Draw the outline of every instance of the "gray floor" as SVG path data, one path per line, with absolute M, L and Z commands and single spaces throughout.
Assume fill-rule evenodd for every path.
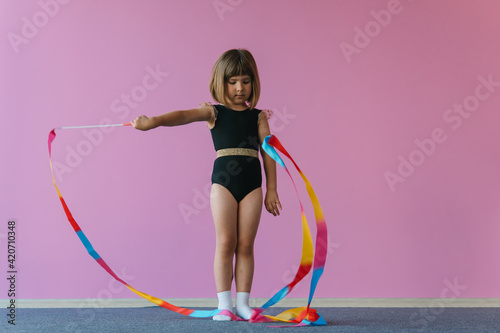
M 78 309 L 72 308 L 54 309 L 16 309 L 16 326 L 7 323 L 8 318 L 4 314 L 0 328 L 1 332 L 172 332 L 276 332 L 304 330 L 319 332 L 500 332 L 500 308 L 318 308 L 318 312 L 324 317 L 328 324 L 327 326 L 298 328 L 270 328 L 269 326 L 279 324 L 252 324 L 245 322 L 215 322 L 210 319 L 196 319 L 180 315 L 158 307 L 139 308 L 90 308 Z M 272 315 L 278 313 L 286 309 L 280 308 L 271 308 L 265 313 Z

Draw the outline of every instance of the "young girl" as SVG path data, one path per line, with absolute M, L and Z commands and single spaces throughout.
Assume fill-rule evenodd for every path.
M 222 54 L 213 67 L 209 86 L 213 99 L 221 104 L 213 106 L 207 102 L 195 109 L 174 111 L 150 118 L 143 115 L 132 121 L 132 125 L 137 129 L 145 131 L 161 126 L 176 126 L 198 121 L 207 121 L 217 154 L 213 170 L 210 200 L 216 235 L 216 246 L 214 264 L 214 273 L 219 304 L 217 308 L 232 311 L 231 284 L 234 275 L 236 287 L 236 314 L 245 319 L 250 319 L 249 295 L 253 279 L 254 265 L 253 247 L 261 215 L 263 196 L 261 187 L 262 179 L 258 152 L 264 138 L 270 134 L 267 113 L 255 108 L 260 95 L 260 83 L 256 63 L 250 52 L 243 49 L 232 49 Z M 266 178 L 266 193 L 264 202 L 267 211 L 276 216 L 280 214 L 281 206 L 277 192 L 276 169 L 274 160 L 261 150 Z M 226 315 L 215 315 L 213 320 L 232 320 Z M 233 257 L 236 265 L 233 270 Z

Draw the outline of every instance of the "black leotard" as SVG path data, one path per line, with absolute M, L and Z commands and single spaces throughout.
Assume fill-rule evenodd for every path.
M 256 109 L 241 111 L 236 111 L 228 108 L 223 105 L 214 105 L 216 113 L 216 117 L 215 126 L 211 129 L 211 133 L 214 145 L 216 151 L 227 148 L 245 148 L 259 151 L 258 124 L 258 118 L 261 110 Z M 259 158 L 246 156 L 233 155 L 220 157 L 215 160 L 212 176 L 212 184 L 216 183 L 221 185 L 228 189 L 238 203 L 249 193 L 258 188 L 261 187 L 262 181 L 261 167 Z

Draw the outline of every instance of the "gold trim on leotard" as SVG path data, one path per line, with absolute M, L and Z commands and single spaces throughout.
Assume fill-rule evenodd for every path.
M 221 149 L 217 151 L 217 158 L 225 156 L 235 156 L 233 155 L 242 156 L 247 156 L 251 157 L 258 158 L 258 151 L 253 149 L 243 148 L 228 148 L 224 149 Z

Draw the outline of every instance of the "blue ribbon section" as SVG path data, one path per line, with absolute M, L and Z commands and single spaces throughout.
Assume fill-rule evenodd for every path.
M 85 247 L 88 253 L 96 260 L 100 259 L 101 258 L 100 256 L 94 249 L 90 242 L 85 235 L 82 230 L 80 230 L 76 232 L 76 233 Z

